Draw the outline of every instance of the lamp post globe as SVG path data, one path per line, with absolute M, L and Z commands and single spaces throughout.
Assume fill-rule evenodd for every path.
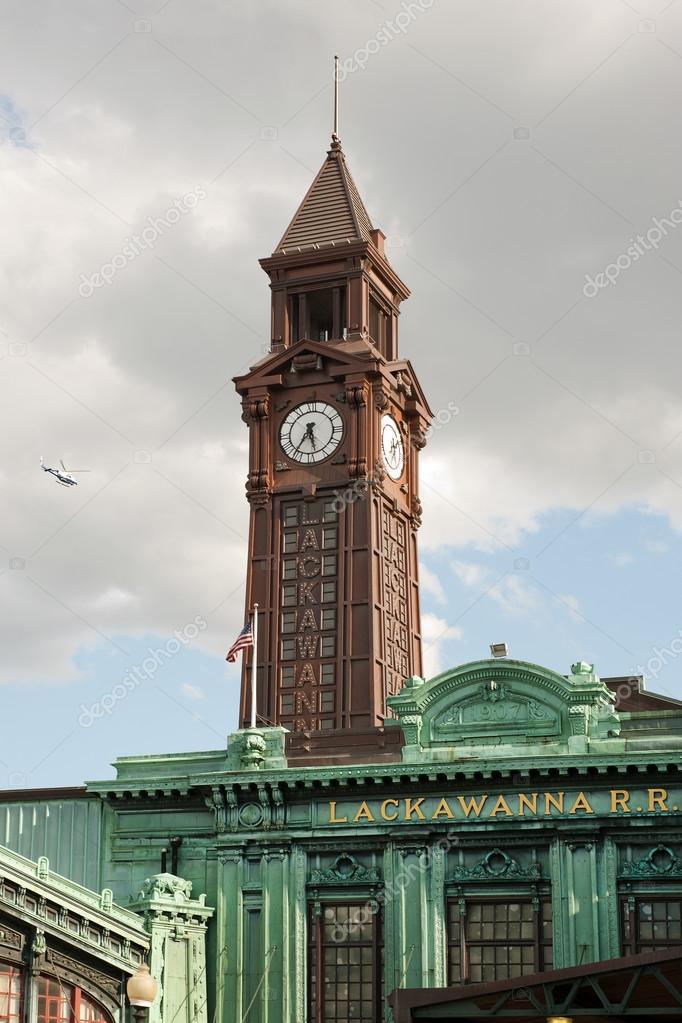
M 128 999 L 132 1006 L 137 1007 L 149 1008 L 153 1003 L 156 997 L 158 989 L 158 983 L 151 975 L 147 963 L 141 963 L 138 967 L 136 973 L 128 979 L 126 987 Z

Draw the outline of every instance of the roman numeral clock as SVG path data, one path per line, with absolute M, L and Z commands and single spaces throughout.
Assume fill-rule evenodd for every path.
M 410 294 L 385 257 L 383 233 L 373 227 L 348 169 L 339 141 L 334 137 L 327 158 L 273 255 L 260 261 L 270 278 L 272 297 L 272 350 L 235 382 L 250 435 L 247 497 L 251 505 L 246 606 L 259 605 L 257 676 L 259 723 L 284 725 L 291 733 L 322 741 L 328 750 L 362 734 L 375 734 L 386 718 L 386 697 L 398 691 L 406 677 L 422 672 L 416 534 L 422 518 L 418 490 L 418 457 L 432 416 L 409 361 L 398 359 L 398 306 Z M 242 684 L 241 723 L 246 726 L 251 712 L 246 674 Z
M 316 463 L 325 459 L 337 449 L 343 437 L 344 425 L 342 415 L 333 405 L 323 401 L 312 400 L 297 405 L 285 418 L 280 429 L 280 444 L 285 455 L 294 461 L 304 464 Z

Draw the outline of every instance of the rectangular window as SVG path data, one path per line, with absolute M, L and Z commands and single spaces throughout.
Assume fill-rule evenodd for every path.
M 332 608 L 325 609 L 322 609 L 320 613 L 321 617 L 321 630 L 327 630 L 334 629 L 336 625 L 336 610 Z
M 338 518 L 338 514 L 336 506 L 336 501 L 325 501 L 323 505 L 323 523 L 336 522 Z
M 375 1023 L 382 1019 L 381 1006 L 381 948 L 380 917 L 370 902 L 353 904 L 323 903 L 321 914 L 316 916 L 311 906 L 309 933 L 309 1020 L 325 1023 Z
M 283 688 L 290 688 L 294 686 L 295 682 L 295 668 L 292 666 L 285 666 L 281 668 L 281 684 Z
M 335 665 L 331 662 L 326 664 L 322 664 L 320 668 L 320 683 L 323 685 L 330 685 L 334 684 L 335 678 Z
M 297 615 L 297 611 L 284 611 L 282 614 L 281 630 L 283 634 L 288 633 L 292 633 L 296 631 Z
M 295 294 L 289 297 L 288 306 L 289 329 L 290 343 L 293 344 L 301 338 L 302 334 L 299 323 L 299 296 Z
M 297 530 L 289 530 L 283 532 L 283 549 L 284 553 L 292 553 L 298 551 L 298 534 Z
M 45 977 L 39 977 L 37 988 L 38 997 L 37 1002 L 37 1014 L 39 1023 L 71 1023 L 72 1013 L 73 988 Z
M 286 506 L 283 511 L 283 520 L 285 526 L 297 526 L 298 524 L 299 510 L 297 506 Z
M 317 341 L 339 340 L 345 336 L 346 328 L 346 289 L 342 286 L 328 288 L 314 289 L 309 291 L 292 295 L 289 304 L 290 335 L 293 342 L 305 337 Z
M 332 602 L 336 600 L 336 581 L 326 581 L 321 583 L 321 601 L 324 603 Z
M 448 902 L 448 968 L 450 985 L 485 982 L 516 977 L 550 968 L 552 964 L 552 923 L 551 900 L 541 899 L 539 910 L 535 910 L 530 899 L 522 900 L 510 898 L 500 902 L 489 900 L 466 900 L 462 916 L 458 899 Z
M 324 527 L 322 531 L 322 545 L 323 549 L 334 549 L 337 545 L 337 527 Z
M 384 355 L 389 355 L 388 351 L 390 331 L 390 321 L 386 312 L 374 298 L 370 296 L 369 303 L 369 325 L 368 323 L 370 337 L 374 345 Z
M 337 575 L 337 560 L 336 555 L 331 555 L 327 554 L 322 556 L 321 563 L 322 561 L 322 575 L 324 576 Z
M 672 947 L 682 944 L 682 900 L 678 898 L 661 898 L 640 897 L 622 900 L 622 943 L 624 955 L 662 950 Z
M 295 639 L 282 639 L 282 660 L 296 660 L 296 648 Z
M 323 635 L 321 638 L 321 650 L 320 657 L 331 657 L 335 656 L 336 649 L 335 644 L 335 635 Z
M 311 291 L 307 296 L 307 302 L 309 322 L 309 331 L 307 336 L 311 339 L 317 341 L 328 341 L 333 335 L 333 320 L 334 316 L 333 301 L 333 293 L 331 289 Z
M 292 558 L 293 559 L 285 559 L 283 562 L 282 575 L 284 580 L 297 579 L 297 560 Z
M 379 306 L 373 298 L 369 298 L 369 335 L 376 347 L 380 347 L 381 335 L 381 311 Z
M 8 964 L 0 963 L 0 1023 L 20 1023 L 23 1015 L 22 1004 L 22 974 L 19 969 Z
M 297 587 L 295 583 L 284 584 L 282 588 L 282 603 L 284 607 L 295 606 L 297 602 Z

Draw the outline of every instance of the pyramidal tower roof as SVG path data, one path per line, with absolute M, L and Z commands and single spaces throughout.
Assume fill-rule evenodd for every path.
M 333 135 L 330 149 L 324 162 L 275 250 L 275 254 L 326 246 L 341 245 L 361 241 L 370 241 L 371 221 L 346 162 L 338 137 Z

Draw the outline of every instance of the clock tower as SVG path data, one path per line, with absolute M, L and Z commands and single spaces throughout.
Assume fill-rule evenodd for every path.
M 417 553 L 417 533 L 421 520 L 417 461 L 432 416 L 410 363 L 398 356 L 399 305 L 410 293 L 385 257 L 383 233 L 372 225 L 335 133 L 325 160 L 273 254 L 259 262 L 270 278 L 272 301 L 270 353 L 235 381 L 251 439 L 246 490 L 250 513 L 246 606 L 259 605 L 257 666 L 258 720 L 340 748 L 383 725 L 387 712 L 386 698 L 399 691 L 405 678 L 422 672 Z M 251 713 L 245 664 L 239 722 L 245 728 Z

